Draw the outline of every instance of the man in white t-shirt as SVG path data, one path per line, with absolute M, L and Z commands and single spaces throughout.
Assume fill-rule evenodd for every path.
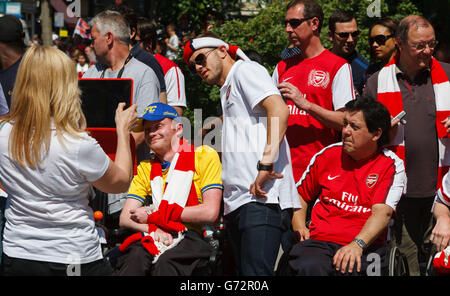
M 206 83 L 219 85 L 223 115 L 222 144 L 222 179 L 224 187 L 224 212 L 228 237 L 234 253 L 236 274 L 241 275 L 273 275 L 275 262 L 277 257 L 282 235 L 290 224 L 292 209 L 300 208 L 299 198 L 295 187 L 290 160 L 289 147 L 284 135 L 286 130 L 289 111 L 266 69 L 258 63 L 249 60 L 241 50 L 235 46 L 231 46 L 219 39 L 211 37 L 200 37 L 186 43 L 183 59 Z M 236 55 L 240 57 L 240 61 L 235 61 Z

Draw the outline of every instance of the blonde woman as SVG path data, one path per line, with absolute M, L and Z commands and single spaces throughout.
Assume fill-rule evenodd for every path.
M 77 273 L 84 275 L 109 275 L 112 271 L 107 261 L 103 259 L 91 209 L 88 205 L 88 191 L 91 184 L 104 192 L 119 193 L 128 189 L 132 176 L 132 161 L 130 147 L 130 131 L 135 125 L 137 118 L 135 105 L 125 110 L 121 102 L 116 111 L 116 123 L 118 143 L 114 162 L 110 160 L 95 140 L 85 132 L 86 122 L 81 107 L 75 64 L 62 51 L 51 47 L 39 46 L 28 49 L 23 58 L 18 71 L 9 118 L 0 125 L 0 181 L 9 195 L 5 212 L 6 220 L 3 242 L 3 262 L 5 275 L 63 275 Z

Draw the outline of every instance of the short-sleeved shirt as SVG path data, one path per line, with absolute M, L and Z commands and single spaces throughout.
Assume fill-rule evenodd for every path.
M 175 62 L 159 54 L 155 54 L 154 56 L 160 64 L 163 70 L 166 85 L 167 93 L 167 103 L 171 106 L 187 107 L 185 88 L 185 81 L 184 76 L 181 70 Z
M 325 148 L 314 156 L 298 184 L 298 191 L 301 197 L 307 202 L 317 201 L 312 210 L 311 216 L 310 233 L 312 239 L 337 243 L 345 245 L 351 242 L 361 230 L 371 214 L 373 204 L 383 203 L 395 210 L 402 193 L 405 181 L 405 177 L 403 161 L 390 150 L 384 149 L 364 160 L 356 161 L 342 150 L 342 143 L 336 143 Z M 385 239 L 385 233 L 375 242 L 382 243 Z
M 355 51 L 352 55 L 347 58 L 346 57 L 347 62 L 351 65 L 353 84 L 355 89 L 361 96 L 364 85 L 366 78 L 366 71 L 369 65 L 369 63 L 359 52 Z
M 12 128 L 12 124 L 6 123 L 0 130 L 0 181 L 8 195 L 9 206 L 5 213 L 6 221 L 3 240 L 3 250 L 8 256 L 22 259 L 71 264 L 80 259 L 81 264 L 92 262 L 102 258 L 99 235 L 96 229 L 92 210 L 88 203 L 90 183 L 95 182 L 103 176 L 108 168 L 110 159 L 95 140 L 86 134 L 80 134 L 81 138 L 76 138 L 63 133 L 64 142 L 60 141 L 53 127 L 52 131 L 49 150 L 42 162 L 37 168 L 23 167 L 9 156 L 9 138 Z
M 207 145 L 203 145 L 195 149 L 195 170 L 193 180 L 199 201 L 200 204 L 203 203 L 202 194 L 212 188 L 223 189 L 221 178 L 221 165 L 219 157 L 216 151 Z M 146 199 L 152 195 L 152 190 L 150 180 L 151 168 L 151 164 L 150 160 L 145 160 L 140 163 L 137 169 L 137 173 L 134 177 L 128 192 L 127 197 L 139 201 L 144 204 Z M 162 174 L 164 185 L 168 174 L 170 162 L 164 164 Z
M 232 65 L 225 82 L 220 89 L 221 102 L 223 113 L 222 140 L 222 155 L 223 171 L 222 178 L 224 186 L 224 211 L 225 215 L 237 209 L 248 202 L 257 202 L 273 204 L 279 204 L 281 209 L 294 208 L 300 208 L 298 196 L 293 178 L 289 147 L 286 138 L 281 139 L 281 144 L 279 148 L 278 158 L 273 163 L 275 172 L 282 174 L 283 178 L 269 181 L 263 185 L 263 189 L 266 193 L 267 199 L 256 198 L 249 191 L 250 186 L 255 180 L 258 173 L 257 164 L 262 158 L 267 140 L 267 112 L 259 105 L 263 100 L 272 95 L 282 96 L 265 68 L 256 62 L 239 60 Z M 273 118 L 272 125 L 276 127 L 278 118 Z
M 300 90 L 305 96 L 307 100 L 314 103 L 327 110 L 338 110 L 344 107 L 347 102 L 355 98 L 350 66 L 344 59 L 325 49 L 321 54 L 313 58 L 305 59 L 300 55 L 279 62 L 272 76 L 275 83 L 290 82 Z M 338 141 L 338 134 L 333 130 L 328 128 L 304 111 L 297 108 L 291 100 L 286 100 L 290 113 L 286 135 L 290 148 L 295 181 L 298 181 L 306 168 L 312 156 L 325 147 Z
M 436 124 L 436 104 L 433 86 L 429 69 L 425 69 L 421 72 L 417 74 L 412 82 L 397 66 L 396 71 L 396 75 L 404 109 L 406 113 L 405 117 L 406 123 L 404 127 L 405 155 L 405 164 L 407 177 L 406 196 L 411 197 L 430 197 L 434 196 L 439 183 L 438 176 L 439 157 L 438 148 L 438 142 Z M 377 99 L 378 82 L 379 70 L 367 80 L 364 91 L 364 95 Z M 440 62 L 448 78 L 450 78 L 450 65 L 445 63 Z
M 22 57 L 20 57 L 15 63 L 8 68 L 6 69 L 0 69 L 0 84 L 2 85 L 4 94 L 9 108 L 11 107 L 11 97 L 15 82 L 18 69 L 22 59 Z
M 154 55 L 142 49 L 139 44 L 136 44 L 130 51 L 133 56 L 134 57 L 151 68 L 152 68 L 158 78 L 160 84 L 160 88 L 161 92 L 166 92 L 166 85 L 165 83 L 163 70 L 160 64 L 156 59 Z

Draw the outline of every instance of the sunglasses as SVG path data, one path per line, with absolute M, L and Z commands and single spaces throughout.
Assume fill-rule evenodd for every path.
M 348 38 L 351 34 L 352 38 L 357 38 L 359 35 L 360 31 L 358 30 L 357 30 L 353 32 L 336 32 L 334 33 L 340 37 L 340 38 L 344 39 L 348 39 Z
M 190 71 L 194 74 L 196 74 L 196 65 L 203 66 L 205 66 L 208 55 L 213 51 L 217 49 L 218 48 L 215 48 L 205 53 L 201 53 L 196 56 L 193 63 L 190 63 L 189 68 Z
M 386 41 L 389 39 L 393 37 L 393 35 L 384 35 L 380 34 L 382 35 L 377 35 L 373 37 L 369 37 L 369 45 L 371 45 L 375 42 L 379 45 L 385 45 Z
M 303 23 L 303 22 L 313 18 L 315 17 L 309 17 L 305 18 L 300 18 L 302 19 L 294 18 L 286 20 L 283 20 L 283 24 L 285 28 L 287 24 L 288 24 L 294 29 Z

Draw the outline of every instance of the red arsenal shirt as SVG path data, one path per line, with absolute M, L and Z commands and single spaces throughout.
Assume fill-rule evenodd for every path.
M 306 99 L 328 110 L 337 110 L 343 108 L 348 101 L 354 99 L 354 93 L 350 65 L 342 58 L 325 49 L 323 52 L 314 58 L 304 59 L 299 54 L 293 57 L 279 62 L 272 76 L 273 80 L 277 84 L 285 81 L 291 83 L 299 89 L 306 97 Z M 327 146 L 338 141 L 335 131 L 322 125 L 321 123 L 304 111 L 297 108 L 293 102 L 288 99 L 287 103 L 290 113 L 286 135 L 290 147 L 295 181 L 298 181 L 306 168 L 312 156 Z
M 312 210 L 310 229 L 311 238 L 316 240 L 333 242 L 344 245 L 348 244 L 356 237 L 371 214 L 372 206 L 378 203 L 387 204 L 395 210 L 404 188 L 405 176 L 403 161 L 390 150 L 384 149 L 367 159 L 360 161 L 355 161 L 347 154 L 342 151 L 342 142 L 327 147 L 315 155 L 297 185 L 299 193 L 305 201 L 309 202 L 318 199 Z M 383 243 L 386 237 L 385 233 L 374 243 Z

